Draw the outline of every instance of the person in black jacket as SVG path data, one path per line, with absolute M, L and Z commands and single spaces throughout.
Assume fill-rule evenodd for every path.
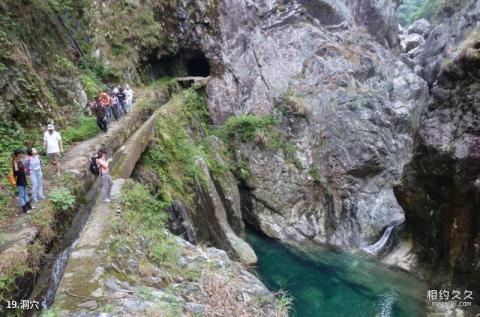
M 118 97 L 119 104 L 121 107 L 121 109 L 120 109 L 123 113 L 124 116 L 127 112 L 126 103 L 126 95 L 123 88 L 121 86 L 119 89 L 118 87 L 117 99 Z
M 107 132 L 108 128 L 107 115 L 107 111 L 106 107 L 102 104 L 99 98 L 100 97 L 95 97 L 95 100 L 90 103 L 90 108 L 92 113 L 96 116 L 97 124 L 100 129 L 105 132 Z
M 23 159 L 25 152 L 22 150 L 16 149 L 13 154 L 12 166 L 17 188 L 19 202 L 21 208 L 24 213 L 29 213 L 29 211 L 32 207 L 28 198 L 27 187 L 27 182 L 26 171 L 25 167 L 23 163 Z

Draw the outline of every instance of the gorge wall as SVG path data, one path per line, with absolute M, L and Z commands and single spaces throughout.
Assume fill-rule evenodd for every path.
M 409 158 L 412 147 L 412 133 L 415 123 L 415 112 L 428 100 L 427 84 L 402 62 L 388 48 L 393 33 L 382 33 L 383 38 L 373 38 L 368 31 L 388 26 L 387 30 L 397 30 L 386 9 L 375 12 L 378 19 L 369 19 L 368 13 L 349 2 L 316 1 L 307 3 L 292 1 L 281 4 L 273 1 L 263 1 L 253 4 L 246 1 L 227 1 L 218 7 L 224 8 L 219 17 L 221 34 L 217 39 L 218 62 L 222 64 L 223 72 L 214 77 L 207 87 L 211 115 L 215 123 L 221 124 L 231 115 L 254 114 L 260 116 L 273 114 L 279 118 L 282 131 L 293 148 L 293 159 L 281 151 L 273 151 L 255 141 L 231 148 L 249 175 L 245 183 L 247 206 L 245 210 L 248 221 L 270 236 L 292 242 L 311 241 L 347 247 L 360 247 L 374 242 L 387 226 L 403 222 L 404 215 L 393 194 L 392 184 L 399 179 L 403 165 Z M 376 26 L 365 27 L 365 23 L 377 22 Z M 374 8 L 376 4 L 370 3 L 368 8 Z
M 480 284 L 474 276 L 478 276 L 480 259 L 479 210 L 479 184 L 480 166 L 478 162 L 479 152 L 478 91 L 479 87 L 480 39 L 478 28 L 464 28 L 470 18 L 479 14 L 478 2 L 473 1 L 465 5 L 469 10 L 456 13 L 442 24 L 444 28 L 454 26 L 450 42 L 445 44 L 451 48 L 455 40 L 457 45 L 446 53 L 449 58 L 441 63 L 438 75 L 432 89 L 432 99 L 422 113 L 413 158 L 406 167 L 401 182 L 396 188 L 396 195 L 405 211 L 409 230 L 413 232 L 420 258 L 431 266 L 438 282 L 450 279 L 457 285 L 467 286 L 478 293 L 480 289 Z M 435 36 L 441 26 L 436 26 L 427 37 Z M 419 47 L 428 53 L 428 43 L 427 48 Z M 460 34 L 454 30 L 461 30 Z M 430 61 L 437 61 L 439 57 Z M 464 22 L 457 23 L 459 19 Z

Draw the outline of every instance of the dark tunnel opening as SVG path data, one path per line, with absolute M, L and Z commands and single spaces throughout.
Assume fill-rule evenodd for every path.
M 173 55 L 166 55 L 160 56 L 159 52 L 155 51 L 146 57 L 142 63 L 142 72 L 145 80 L 149 81 L 164 77 L 184 77 L 188 76 L 199 77 L 206 77 L 210 75 L 211 67 L 210 62 L 202 51 L 197 49 L 181 49 L 179 52 Z
M 210 72 L 210 65 L 208 61 L 204 55 L 199 55 L 191 58 L 187 60 L 187 71 L 190 76 L 196 76 L 205 77 L 209 76 Z

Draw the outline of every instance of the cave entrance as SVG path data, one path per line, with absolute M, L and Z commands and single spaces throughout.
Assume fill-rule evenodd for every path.
M 210 73 L 210 65 L 208 61 L 204 55 L 196 55 L 187 60 L 187 64 L 186 65 L 188 73 L 191 76 L 207 77 Z
M 164 77 L 185 77 L 189 76 L 198 77 L 206 77 L 210 75 L 211 67 L 210 62 L 202 51 L 197 49 L 181 49 L 179 52 L 173 55 L 166 55 L 160 56 L 159 52 L 155 51 L 147 57 L 142 63 L 142 71 L 145 78 L 149 81 L 158 79 Z

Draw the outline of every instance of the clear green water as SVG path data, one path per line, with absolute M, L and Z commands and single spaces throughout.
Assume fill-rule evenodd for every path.
M 272 290 L 285 289 L 294 299 L 292 316 L 305 317 L 311 316 L 320 317 L 324 316 L 333 317 L 381 317 L 413 317 L 425 315 L 422 308 L 425 297 L 425 289 L 423 284 L 407 274 L 391 270 L 366 257 L 323 249 L 319 250 L 315 249 L 315 254 L 309 259 L 294 254 L 281 244 L 254 231 L 248 231 L 247 240 L 255 250 L 259 259 L 257 271 L 264 283 Z

